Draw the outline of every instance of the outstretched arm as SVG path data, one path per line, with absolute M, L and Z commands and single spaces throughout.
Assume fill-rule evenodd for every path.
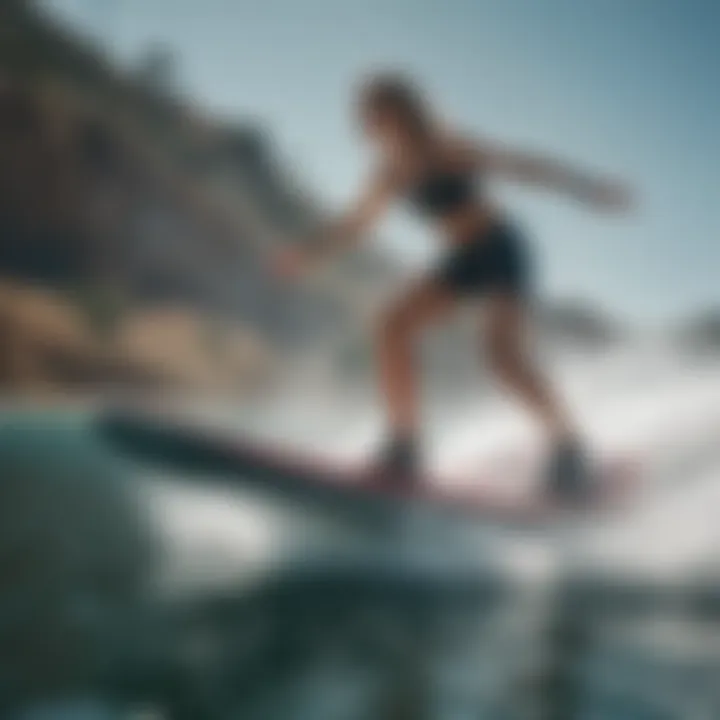
M 598 209 L 610 211 L 623 211 L 628 209 L 631 204 L 630 193 L 625 186 L 613 180 L 569 166 L 564 163 L 540 154 L 515 150 L 501 145 L 478 141 L 461 140 L 457 143 L 456 152 L 467 161 L 492 174 L 517 182 L 560 192 Z
M 305 242 L 282 251 L 278 259 L 279 269 L 288 274 L 295 274 L 306 268 L 330 257 L 357 242 L 379 219 L 396 195 L 396 185 L 386 173 L 377 173 L 368 184 L 357 200 L 347 211 L 312 234 Z

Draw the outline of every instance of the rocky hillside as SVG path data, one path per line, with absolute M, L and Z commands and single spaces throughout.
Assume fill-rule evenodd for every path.
M 114 296 L 119 306 L 156 319 L 170 308 L 175 319 L 179 308 L 207 324 L 234 325 L 238 334 L 260 338 L 275 356 L 290 357 L 295 350 L 320 346 L 357 326 L 358 297 L 368 293 L 362 278 L 392 273 L 383 259 L 367 251 L 331 271 L 313 286 L 289 287 L 278 283 L 268 272 L 265 257 L 269 249 L 320 220 L 324 213 L 287 171 L 266 131 L 255 125 L 219 122 L 183 99 L 150 87 L 110 66 L 99 49 L 90 46 L 54 24 L 32 4 L 15 0 L 0 5 L 0 279 L 47 289 L 51 296 L 70 303 L 77 297 Z M 26 313 L 21 309 L 4 322 L 17 336 L 17 320 Z M 26 342 L 16 356 L 29 358 Z
M 249 395 L 264 388 L 272 379 L 278 361 L 272 347 L 259 335 L 236 323 L 225 323 L 199 314 L 190 307 L 179 305 L 128 308 L 110 318 L 113 308 L 100 306 L 98 297 L 75 297 L 44 287 L 34 287 L 2 281 L 0 285 L 0 335 L 3 340 L 3 351 L 0 355 L 0 387 L 3 393 L 22 393 L 42 396 L 123 387 L 151 390 L 195 391 L 204 393 Z

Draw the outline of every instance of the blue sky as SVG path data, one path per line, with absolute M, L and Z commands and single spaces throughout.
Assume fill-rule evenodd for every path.
M 328 203 L 339 206 L 354 193 L 366 170 L 368 158 L 351 122 L 351 94 L 357 76 L 374 67 L 398 66 L 415 73 L 447 117 L 462 127 L 621 176 L 636 187 L 642 204 L 634 218 L 600 218 L 557 197 L 504 186 L 493 187 L 493 193 L 516 214 L 536 245 L 541 260 L 543 288 L 554 295 L 587 297 L 618 313 L 652 321 L 673 317 L 709 304 L 720 305 L 720 59 L 720 4 L 712 0 L 49 0 L 45 3 L 90 34 L 105 41 L 122 62 L 131 62 L 150 41 L 161 40 L 175 48 L 180 58 L 180 82 L 187 92 L 220 114 L 258 117 L 270 125 L 284 154 Z M 401 211 L 390 216 L 383 235 L 409 266 L 426 263 L 435 251 L 431 235 Z

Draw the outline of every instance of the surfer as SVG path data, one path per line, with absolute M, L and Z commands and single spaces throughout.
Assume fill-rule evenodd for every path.
M 532 411 L 547 433 L 550 450 L 544 477 L 550 493 L 568 496 L 583 488 L 590 472 L 579 430 L 528 349 L 528 309 L 533 293 L 533 268 L 525 241 L 508 217 L 491 203 L 478 180 L 492 175 L 563 193 L 597 211 L 625 211 L 629 206 L 629 196 L 623 185 L 572 168 L 541 155 L 520 152 L 450 129 L 440 122 L 423 93 L 407 77 L 387 73 L 365 80 L 359 94 L 358 113 L 362 128 L 377 154 L 376 168 L 355 205 L 299 247 L 286 248 L 276 256 L 277 269 L 287 275 L 297 275 L 344 248 L 367 232 L 393 200 L 404 198 L 439 230 L 449 246 L 443 259 L 431 272 L 417 281 L 383 313 L 376 335 L 376 350 L 381 387 L 387 404 L 388 437 L 377 459 L 378 469 L 384 477 L 411 482 L 419 471 L 418 394 L 412 347 L 426 324 L 441 319 L 464 298 L 482 298 L 485 307 L 483 328 L 489 367 L 497 379 Z

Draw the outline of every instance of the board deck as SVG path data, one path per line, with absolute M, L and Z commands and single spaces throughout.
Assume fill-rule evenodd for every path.
M 184 473 L 193 472 L 204 476 L 219 475 L 232 480 L 234 484 L 255 487 L 332 511 L 366 515 L 389 511 L 399 511 L 419 503 L 440 511 L 449 511 L 480 520 L 523 525 L 546 521 L 570 514 L 603 512 L 626 503 L 637 483 L 641 468 L 637 462 L 621 457 L 602 460 L 598 464 L 596 482 L 601 491 L 596 500 L 581 507 L 561 505 L 534 493 L 513 494 L 502 491 L 502 478 L 478 474 L 462 484 L 449 484 L 440 478 L 424 478 L 410 486 L 389 482 L 388 478 L 364 468 L 334 464 L 302 453 L 284 451 L 191 421 L 152 412 L 114 410 L 101 413 L 95 420 L 96 428 L 104 439 L 127 455 L 144 459 L 155 464 L 174 467 Z

